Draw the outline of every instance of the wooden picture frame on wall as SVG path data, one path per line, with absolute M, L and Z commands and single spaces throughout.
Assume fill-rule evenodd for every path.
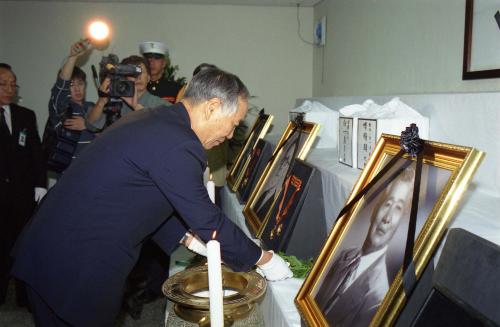
M 496 14 L 500 7 L 500 1 L 496 1 L 480 0 L 466 0 L 464 41 L 463 64 L 462 79 L 466 80 L 496 78 L 500 78 L 500 15 L 496 18 Z
M 402 269 L 415 175 L 416 160 L 405 154 L 348 212 L 338 219 L 295 300 L 300 313 L 308 326 L 348 326 L 352 325 L 375 326 L 393 325 L 407 300 L 403 286 Z M 425 141 L 421 179 L 413 258 L 416 276 L 418 281 L 441 240 L 474 174 L 484 157 L 484 153 L 473 148 L 434 142 Z M 353 199 L 400 150 L 399 136 L 383 134 L 355 185 L 347 203 Z
M 319 130 L 319 124 L 304 121 L 302 127 L 298 127 L 294 121 L 290 121 L 279 141 L 271 159 L 260 177 L 243 210 L 243 213 L 252 233 L 257 237 L 259 237 L 266 218 L 272 208 L 281 189 L 286 173 L 295 157 L 304 160 L 309 152 L 316 137 Z M 295 151 L 295 145 L 300 137 L 300 142 L 297 151 Z
M 247 138 L 245 141 L 244 145 L 237 156 L 226 178 L 229 187 L 234 193 L 238 188 L 238 187 L 241 182 L 243 174 L 249 162 L 253 150 L 258 140 L 264 138 L 271 125 L 273 119 L 273 115 L 266 114 L 262 111 L 255 121 Z

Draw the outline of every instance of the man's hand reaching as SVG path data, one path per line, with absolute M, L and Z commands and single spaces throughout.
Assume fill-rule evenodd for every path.
M 188 232 L 183 243 L 188 249 L 198 254 L 202 255 L 206 257 L 207 253 L 206 244 L 196 236 Z
M 287 279 L 293 277 L 293 274 L 288 265 L 280 256 L 276 254 L 272 251 L 267 252 L 263 250 L 263 255 L 261 259 L 257 264 L 258 266 L 257 271 L 262 275 L 269 281 L 277 281 Z M 273 256 L 266 263 L 261 263 L 269 253 Z

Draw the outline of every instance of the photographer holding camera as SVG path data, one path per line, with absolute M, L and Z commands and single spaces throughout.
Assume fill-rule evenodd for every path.
M 122 60 L 120 65 L 106 64 L 104 66 L 106 76 L 103 81 L 100 88 L 100 97 L 96 104 L 90 111 L 87 117 L 87 122 L 93 129 L 98 130 L 106 127 L 105 107 L 114 99 L 121 98 L 124 102 L 118 114 L 118 117 L 124 116 L 130 112 L 147 108 L 152 108 L 161 105 L 171 105 L 169 102 L 151 94 L 147 90 L 147 85 L 150 79 L 150 75 L 149 68 L 146 61 L 141 56 L 132 55 Z M 137 69 L 136 72 L 131 71 L 130 66 L 135 66 L 140 68 L 140 73 Z M 126 81 L 133 81 L 133 90 L 128 85 Z
M 59 72 L 56 82 L 51 90 L 51 95 L 49 103 L 49 118 L 46 125 L 43 138 L 43 146 L 45 154 L 48 160 L 48 169 L 60 173 L 66 169 L 71 162 L 94 137 L 94 133 L 88 130 L 85 123 L 85 117 L 87 113 L 95 104 L 85 100 L 86 88 L 86 74 L 76 64 L 77 60 L 88 51 L 88 43 L 81 40 L 72 45 L 68 56 L 63 66 Z

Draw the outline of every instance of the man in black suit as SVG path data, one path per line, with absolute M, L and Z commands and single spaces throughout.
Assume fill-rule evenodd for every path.
M 15 241 L 23 227 L 32 214 L 37 200 L 41 199 L 46 192 L 46 176 L 40 140 L 37 128 L 36 117 L 33 111 L 12 103 L 18 88 L 16 84 L 16 76 L 9 65 L 0 62 L 0 304 L 4 302 L 7 288 L 10 277 L 9 272 L 12 263 L 9 253 Z M 17 305 L 26 305 L 26 297 L 21 283 L 16 280 L 16 295 Z
M 235 270 L 250 270 L 256 263 L 270 281 L 291 277 L 292 273 L 284 261 L 278 255 L 260 249 L 211 202 L 203 181 L 203 173 L 206 167 L 205 149 L 209 149 L 232 137 L 233 131 L 247 111 L 249 93 L 241 80 L 234 75 L 217 69 L 208 69 L 193 77 L 181 102 L 169 107 L 163 106 L 131 112 L 116 122 L 86 148 L 51 190 L 17 242 L 12 274 L 26 282 L 36 324 L 43 326 L 112 326 L 120 307 L 127 277 L 137 260 L 143 244 L 151 239 L 167 253 L 172 253 L 189 228 L 205 242 L 210 241 L 214 230 L 221 247 L 222 260 Z

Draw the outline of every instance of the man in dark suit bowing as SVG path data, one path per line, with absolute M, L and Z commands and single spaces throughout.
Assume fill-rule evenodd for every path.
M 6 64 L 0 63 L 0 304 L 4 302 L 7 288 L 10 277 L 9 272 L 12 263 L 9 253 L 17 237 L 32 214 L 35 204 L 46 192 L 46 176 L 41 144 L 38 132 L 35 113 L 29 109 L 16 105 L 13 101 L 18 88 L 16 77 L 10 66 Z M 20 282 L 16 281 L 16 300 L 18 305 L 23 306 L 27 302 L 24 290 Z
M 202 180 L 206 164 L 205 151 L 231 137 L 235 127 L 246 114 L 248 91 L 237 76 L 217 69 L 209 69 L 198 74 L 191 81 L 181 102 L 173 106 L 142 110 L 128 114 L 110 127 L 77 158 L 47 196 L 34 217 L 26 227 L 16 246 L 13 274 L 29 285 L 28 293 L 36 321 L 42 326 L 111 326 L 119 310 L 127 275 L 137 260 L 142 244 L 151 238 L 167 253 L 173 252 L 189 228 L 205 242 L 212 238 L 212 232 L 217 229 L 217 238 L 221 244 L 222 259 L 235 270 L 250 270 L 256 263 L 270 281 L 291 277 L 291 272 L 284 261 L 278 256 L 262 250 L 228 219 L 210 200 Z M 125 99 L 134 107 L 133 99 Z

